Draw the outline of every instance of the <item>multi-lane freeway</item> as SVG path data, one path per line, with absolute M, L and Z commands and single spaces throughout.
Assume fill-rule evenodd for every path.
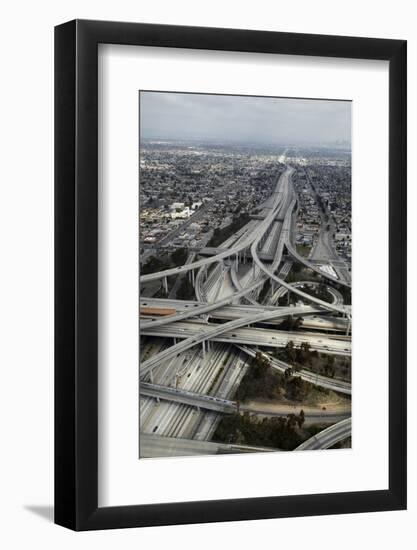
M 180 443 L 163 442 L 163 438 L 197 442 L 184 444 L 191 453 L 191 446 L 202 448 L 212 436 L 221 415 L 236 411 L 237 405 L 233 397 L 257 350 L 285 346 L 291 339 L 296 347 L 307 341 L 311 349 L 330 355 L 351 356 L 350 325 L 350 306 L 343 303 L 343 296 L 337 289 L 343 282 L 297 254 L 291 243 L 292 219 L 296 201 L 291 182 L 295 170 L 288 166 L 277 179 L 274 191 L 260 208 L 258 214 L 215 250 L 209 252 L 193 250 L 184 266 L 141 276 L 140 283 L 162 280 L 167 289 L 167 277 L 177 277 L 188 272 L 195 289 L 196 300 L 175 300 L 171 291 L 169 299 L 140 298 L 141 364 L 141 432 L 146 434 L 146 451 L 141 450 L 141 456 L 159 456 L 174 448 L 181 455 Z M 330 301 L 317 298 L 304 291 L 305 283 L 293 284 L 285 281 L 295 261 L 319 274 L 325 281 Z M 294 374 L 320 387 L 350 396 L 350 383 L 316 374 L 304 369 Z M 297 331 L 281 330 L 277 326 L 285 320 L 301 318 Z M 295 306 L 277 306 L 276 301 L 287 293 L 295 294 L 297 301 Z M 342 415 L 320 414 L 320 420 L 340 424 L 339 419 L 350 415 L 350 407 Z M 272 367 L 284 373 L 291 366 L 267 355 Z M 168 314 L 149 315 L 144 312 L 148 308 L 169 310 Z M 239 404 L 239 410 L 262 414 L 262 410 L 253 410 L 245 404 Z M 320 440 L 322 445 L 332 441 L 337 431 L 330 437 L 325 434 Z M 266 283 L 270 285 L 265 294 Z
M 292 375 L 298 376 L 302 379 L 317 386 L 337 392 L 342 394 L 351 395 L 351 383 L 344 380 L 342 380 L 324 376 L 305 369 L 301 369 Z M 278 359 L 267 353 L 261 352 L 263 357 L 268 360 L 269 363 L 272 368 L 277 370 L 282 373 L 285 373 L 291 366 L 290 364 Z M 257 350 L 246 346 L 238 346 L 243 352 L 252 357 L 256 357 Z
M 157 384 L 142 382 L 140 389 L 141 395 L 154 398 L 157 400 L 164 400 L 191 406 L 201 409 L 229 414 L 241 412 L 245 412 L 267 416 L 284 416 L 299 412 L 293 405 L 282 406 L 276 410 L 259 405 L 255 406 L 239 404 L 235 401 L 210 395 L 196 393 L 189 390 L 174 388 Z M 338 421 L 350 415 L 350 406 L 346 407 L 337 411 L 325 409 L 313 410 L 309 407 L 305 412 L 305 418 L 310 420 L 313 419 L 326 423 Z
M 153 434 L 140 433 L 140 450 L 141 458 L 186 456 L 230 454 L 279 451 L 280 449 L 265 447 L 259 447 L 235 444 L 229 444 L 191 439 L 169 437 L 165 437 Z
M 301 327 L 308 329 L 318 329 L 322 331 L 327 331 L 346 332 L 348 328 L 348 322 L 346 318 L 334 317 L 327 314 L 320 317 L 315 314 L 316 310 L 310 306 L 306 306 L 304 315 L 301 321 Z M 236 304 L 238 305 L 227 305 L 210 311 L 207 315 L 208 318 L 222 320 L 232 320 L 246 316 L 250 316 L 266 310 L 278 309 L 282 306 L 260 305 L 257 306 Z M 190 318 L 198 317 L 193 314 L 193 308 L 199 307 L 199 302 L 191 300 L 161 299 L 157 298 L 141 298 L 140 303 L 140 308 L 143 312 L 147 308 L 167 308 L 173 310 L 178 313 L 191 312 Z M 156 321 L 158 317 L 143 313 L 141 321 L 141 328 L 144 329 L 151 324 L 145 321 L 153 317 Z M 264 323 L 270 325 L 277 325 L 282 323 L 282 319 L 268 319 Z M 152 320 L 152 325 L 156 322 Z
M 350 356 L 351 352 L 351 343 L 349 337 L 340 335 L 315 334 L 310 332 L 288 331 L 256 327 L 235 328 L 225 331 L 223 327 L 229 324 L 224 325 L 212 324 L 205 322 L 188 320 L 183 322 L 177 322 L 161 327 L 148 326 L 142 329 L 141 334 L 147 336 L 180 339 L 192 338 L 200 336 L 205 336 L 208 330 L 213 330 L 213 334 L 210 338 L 211 341 L 242 344 L 270 348 L 281 348 L 286 346 L 289 341 L 293 342 L 296 348 L 307 342 L 312 350 L 316 350 L 322 353 Z M 237 321 L 230 321 L 236 326 Z

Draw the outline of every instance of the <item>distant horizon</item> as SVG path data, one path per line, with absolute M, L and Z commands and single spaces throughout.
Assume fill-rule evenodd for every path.
M 351 100 L 341 100 L 307 99 L 251 96 L 205 94 L 172 92 L 154 92 L 140 91 L 140 139 L 151 141 L 189 141 L 212 142 L 253 146 L 308 147 L 344 147 L 351 150 Z
M 227 140 L 223 139 L 202 137 L 178 138 L 159 136 L 153 137 L 141 137 L 141 141 L 146 142 L 186 143 L 205 144 L 230 145 L 253 147 L 278 147 L 291 149 L 300 148 L 310 149 L 311 148 L 323 149 L 327 148 L 330 149 L 332 148 L 344 150 L 351 150 L 351 145 L 349 142 L 337 141 L 325 143 L 315 143 L 301 142 L 297 143 L 261 142 L 262 141 L 255 142 L 232 140 L 233 139 Z

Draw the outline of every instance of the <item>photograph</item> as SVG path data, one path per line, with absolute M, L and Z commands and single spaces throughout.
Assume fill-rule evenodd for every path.
M 2 94 L 5 154 L 2 159 L 2 310 L 3 316 L 1 416 L 2 420 L 0 549 L 19 550 L 41 546 L 43 550 L 115 550 L 214 550 L 252 550 L 271 541 L 295 550 L 354 550 L 370 540 L 377 550 L 394 550 L 399 542 L 416 540 L 417 504 L 417 455 L 417 368 L 417 284 L 417 214 L 417 184 L 417 162 L 417 105 L 417 72 L 417 37 L 413 5 L 405 0 L 377 8 L 364 2 L 336 8 L 331 1 L 237 3 L 214 0 L 206 10 L 188 0 L 108 3 L 93 0 L 33 3 L 26 0 L 4 4 Z
M 140 272 L 140 458 L 236 453 L 351 448 L 351 243 L 351 101 L 140 91 L 139 204 Z

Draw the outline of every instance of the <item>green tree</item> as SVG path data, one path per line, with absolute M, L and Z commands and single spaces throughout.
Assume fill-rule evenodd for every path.
M 186 261 L 188 253 L 186 249 L 184 248 L 177 248 L 171 255 L 171 259 L 173 263 L 177 266 L 184 265 Z
M 286 345 L 284 349 L 286 356 L 288 362 L 294 363 L 296 359 L 296 351 L 293 340 L 289 340 Z
M 305 414 L 303 410 L 301 410 L 300 413 L 297 418 L 297 422 L 300 429 L 301 428 L 305 421 Z
M 146 263 L 142 266 L 141 273 L 143 275 L 165 270 L 169 268 L 170 264 L 167 262 L 161 259 L 154 256 L 151 256 Z

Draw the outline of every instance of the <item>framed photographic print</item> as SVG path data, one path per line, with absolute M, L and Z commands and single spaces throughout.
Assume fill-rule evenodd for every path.
M 406 508 L 406 41 L 395 40 L 77 20 L 55 27 L 55 256 L 56 260 L 55 399 L 55 523 L 76 530 L 84 530 L 392 510 Z

